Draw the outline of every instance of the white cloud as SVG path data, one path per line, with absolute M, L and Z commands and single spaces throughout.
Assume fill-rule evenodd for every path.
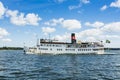
M 90 3 L 90 0 L 81 0 L 81 2 L 85 4 Z
M 98 41 L 95 37 L 88 37 L 87 36 L 86 41 L 92 41 L 90 42 Z
M 8 38 L 4 38 L 6 39 L 2 39 L 2 41 L 7 42 L 11 42 L 12 40 Z
M 103 35 L 103 32 L 99 29 L 90 29 L 82 31 L 74 34 L 76 34 L 76 38 L 78 42 L 79 40 L 82 41 L 98 41 L 100 35 Z M 66 33 L 63 35 L 56 35 L 55 38 L 56 39 L 61 41 L 68 42 L 71 40 L 71 36 L 70 38 L 71 34 L 72 33 Z
M 113 35 L 101 34 L 103 35 L 96 36 L 92 36 L 88 37 L 90 36 L 86 37 L 86 41 L 104 41 L 105 43 L 105 40 L 110 39 L 108 40 L 116 39 L 120 39 L 120 36 L 118 35 Z
M 79 10 L 80 11 L 76 11 L 80 14 L 83 12 Z
M 42 33 L 43 31 L 45 35 L 46 34 L 51 33 L 56 31 L 56 29 L 55 28 L 47 27 L 42 27 Z
M 120 8 L 120 0 L 115 0 L 115 2 L 112 2 L 109 6 L 105 5 L 99 10 L 103 11 L 105 10 L 109 7 L 113 7 Z
M 33 25 L 39 25 L 38 21 L 41 20 L 42 20 L 38 15 L 33 13 L 30 13 L 26 15 L 26 22 L 28 22 L 28 24 Z
M 6 10 L 3 4 L 2 3 L 1 1 L 0 3 L 0 20 L 2 18 L 5 13 Z
M 106 24 L 102 29 L 101 27 L 101 30 L 111 32 L 120 32 L 120 22 L 114 22 Z
M 18 11 L 19 10 L 13 10 L 15 11 L 8 9 L 6 9 L 2 3 L 1 1 L 0 4 L 0 18 L 2 18 L 5 13 L 6 15 L 6 17 L 10 18 L 10 22 L 13 24 L 21 26 L 22 25 L 31 25 L 35 26 L 39 25 L 39 21 L 42 20 L 38 15 L 33 13 L 29 13 L 25 15 L 25 14 Z
M 75 19 L 70 19 L 64 20 L 64 18 L 61 18 L 57 19 L 53 19 L 46 22 L 43 24 L 50 27 L 51 26 L 58 26 L 59 25 L 63 27 L 68 29 L 69 30 L 80 29 L 81 28 L 81 24 L 80 21 L 79 21 Z
M 79 4 L 77 5 L 73 5 L 68 7 L 70 11 L 71 10 L 76 9 L 81 7 L 83 5 Z
M 62 24 L 63 27 L 68 29 L 69 30 L 80 29 L 81 28 L 81 24 L 78 20 L 74 19 L 70 19 L 68 20 L 64 20 Z
M 12 23 L 16 25 L 25 25 L 26 23 L 24 16 L 23 12 L 22 14 L 21 12 L 19 16 L 18 15 L 19 12 L 17 10 L 13 11 L 9 10 L 7 12 L 7 16 L 10 17 L 11 24 Z
M 120 40 L 120 35 L 118 34 L 119 35 L 109 34 L 107 32 L 107 34 L 103 32 L 104 31 L 100 28 L 95 28 L 97 29 L 88 29 L 74 34 L 76 34 L 76 38 L 78 42 L 79 40 L 82 41 L 92 41 L 90 42 L 94 41 L 98 41 L 99 42 L 103 40 L 104 42 L 106 39 L 110 39 L 110 40 L 114 38 L 114 39 L 118 39 L 119 38 Z M 61 41 L 68 42 L 70 41 L 70 33 L 66 33 L 68 34 L 60 35 L 56 35 L 55 38 L 56 39 Z M 110 23 L 109 22 L 109 24 L 110 24 Z M 103 25 L 103 27 L 104 27 L 104 26 Z
M 104 26 L 104 23 L 102 22 L 97 21 L 93 23 L 87 22 L 84 24 L 87 26 L 89 26 L 98 28 Z
M 102 6 L 100 10 L 103 11 L 107 9 L 108 8 L 107 5 L 104 5 L 103 8 Z
M 33 13 L 28 13 L 25 17 L 25 14 L 23 13 L 18 12 L 20 11 L 14 10 L 16 11 L 9 10 L 8 9 L 6 13 L 7 17 L 10 17 L 11 24 L 12 23 L 16 25 L 20 25 L 18 26 L 23 25 L 32 25 L 36 26 L 40 23 L 37 22 L 40 20 L 42 19 L 39 17 L 37 17 L 39 16 Z
M 3 38 L 5 36 L 9 35 L 9 34 L 6 29 L 2 28 L 0 28 L 0 38 Z
M 70 10 L 77 9 L 81 7 L 83 5 L 81 4 L 86 4 L 90 3 L 90 0 L 79 0 L 79 4 L 77 5 L 72 5 L 68 7 L 69 9 Z
M 85 41 L 91 41 L 91 42 L 95 41 L 100 42 L 101 41 L 105 42 L 106 39 L 110 40 L 112 42 L 116 39 L 117 40 L 118 39 L 119 40 L 120 39 L 120 35 L 118 34 L 115 34 L 115 32 L 119 32 L 118 33 L 120 32 L 120 22 L 111 22 L 113 23 L 104 24 L 104 23 L 99 27 L 101 28 L 97 28 L 84 30 L 80 32 L 76 33 L 76 38 L 78 42 L 79 40 L 84 42 Z M 68 34 L 58 35 L 57 36 L 56 34 L 55 39 L 66 42 L 70 42 L 70 33 L 66 33 Z
M 50 26 L 55 26 L 59 24 L 63 24 L 62 23 L 64 19 L 65 18 L 61 18 L 57 19 L 53 19 L 49 21 L 44 23 L 45 25 Z
M 66 0 L 55 0 L 55 2 L 62 3 Z
M 70 37 L 71 34 L 67 33 L 63 34 L 65 35 L 56 35 L 54 38 L 57 40 L 65 42 L 67 41 L 67 42 L 71 40 Z
M 116 1 L 111 3 L 110 6 L 111 7 L 115 7 L 120 8 L 120 0 L 116 0 Z
M 98 36 L 103 34 L 103 32 L 99 29 L 87 29 L 89 30 L 85 30 L 78 33 L 77 35 L 79 35 L 79 37 L 85 37 L 94 36 Z
M 105 38 L 120 38 L 120 36 L 118 35 L 105 35 Z

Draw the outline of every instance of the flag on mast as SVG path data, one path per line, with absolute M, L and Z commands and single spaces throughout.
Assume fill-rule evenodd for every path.
M 106 40 L 106 43 L 110 43 L 110 40 Z

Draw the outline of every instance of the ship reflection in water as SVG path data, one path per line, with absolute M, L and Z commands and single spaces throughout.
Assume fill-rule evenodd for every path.
M 111 51 L 107 52 L 107 54 L 96 55 L 92 54 L 84 55 L 77 55 L 73 54 L 69 55 L 42 55 L 24 54 L 24 53 L 21 49 L 20 51 L 18 50 L 10 51 L 1 50 L 0 53 L 0 79 L 2 80 L 6 79 L 17 80 L 29 80 L 27 79 L 36 80 L 88 80 L 92 79 L 97 80 L 120 80 L 120 51 Z

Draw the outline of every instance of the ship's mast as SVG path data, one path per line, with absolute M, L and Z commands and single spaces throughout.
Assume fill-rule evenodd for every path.
M 49 34 L 49 43 L 50 41 L 50 32 Z
M 40 45 L 40 41 L 37 34 L 36 35 L 36 39 L 37 41 L 36 45 Z

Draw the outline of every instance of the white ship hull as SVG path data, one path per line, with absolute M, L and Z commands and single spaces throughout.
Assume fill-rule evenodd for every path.
M 46 50 L 39 50 L 40 48 L 26 49 L 25 52 L 27 54 L 104 54 L 104 48 L 100 47 L 95 47 L 97 48 L 65 48 L 67 49 L 63 48 L 60 49 L 56 48 L 49 48 Z M 44 48 L 45 48 L 45 47 L 44 46 Z

